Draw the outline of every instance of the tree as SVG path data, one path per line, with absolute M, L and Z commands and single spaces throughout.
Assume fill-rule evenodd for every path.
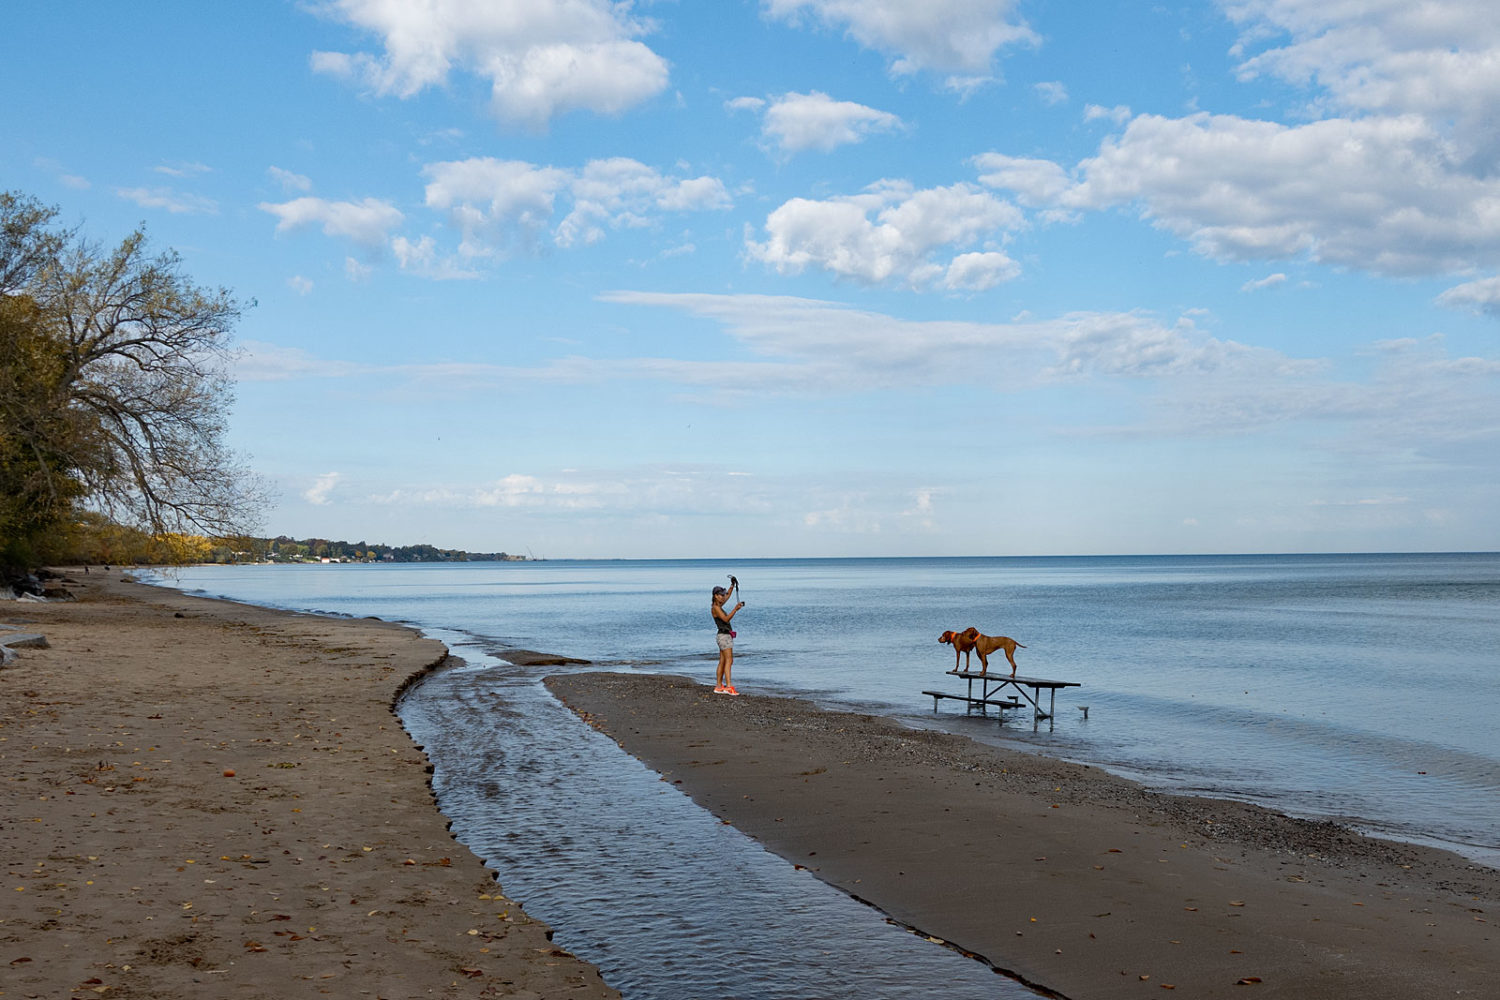
M 52 226 L 57 212 L 19 194 L 0 193 L 0 524 L 0 546 L 14 549 L 57 523 L 78 502 L 159 536 L 171 532 L 214 535 L 248 534 L 265 501 L 260 483 L 225 446 L 223 439 L 232 386 L 227 371 L 231 330 L 242 309 L 226 289 L 201 289 L 181 273 L 179 256 L 170 251 L 152 256 L 144 232 L 137 230 L 111 251 Z

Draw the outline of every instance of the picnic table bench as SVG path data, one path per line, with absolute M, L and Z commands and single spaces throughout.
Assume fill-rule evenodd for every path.
M 981 714 L 986 714 L 986 706 L 994 706 L 1000 709 L 1001 716 L 1005 709 L 1015 709 L 1021 707 L 1021 702 L 1013 698 L 1005 698 L 997 699 L 980 697 L 976 699 L 970 695 L 928 690 L 924 690 L 922 694 L 934 697 L 934 710 L 936 714 L 940 699 L 951 699 L 966 702 L 971 715 L 977 705 Z

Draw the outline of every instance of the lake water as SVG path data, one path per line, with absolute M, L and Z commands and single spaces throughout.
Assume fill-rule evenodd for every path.
M 469 665 L 421 685 L 402 707 L 403 719 L 433 757 L 442 804 L 465 843 L 500 869 L 506 890 L 559 929 L 557 940 L 605 968 L 607 979 L 632 997 L 860 994 L 920 997 L 911 980 L 886 986 L 848 981 L 851 968 L 890 966 L 853 957 L 861 947 L 886 955 L 894 938 L 941 963 L 984 968 L 891 927 L 858 903 L 872 940 L 829 942 L 824 919 L 776 930 L 763 948 L 797 969 L 817 964 L 816 956 L 790 953 L 788 939 L 811 934 L 812 952 L 828 951 L 828 982 L 809 970 L 779 993 L 728 978 L 674 993 L 682 967 L 658 981 L 629 965 L 663 966 L 664 955 L 637 956 L 661 935 L 610 942 L 608 905 L 590 901 L 605 890 L 585 857 L 602 843 L 662 841 L 656 858 L 605 857 L 598 863 L 661 886 L 660 919 L 707 921 L 691 942 L 746 932 L 734 918 L 756 899 L 810 899 L 826 888 L 743 842 L 557 705 L 536 682 L 542 672 L 511 669 L 491 654 L 511 646 L 567 654 L 612 669 L 681 673 L 711 683 L 715 659 L 707 593 L 733 571 L 743 583 L 734 679 L 741 692 L 788 693 L 1104 766 L 1166 790 L 1250 799 L 1296 815 L 1340 820 L 1382 835 L 1443 845 L 1489 865 L 1500 864 L 1500 742 L 1492 716 L 1500 702 L 1500 554 L 578 562 L 210 567 L 183 569 L 174 586 L 279 607 L 410 622 L 449 644 Z M 1002 725 L 947 709 L 935 716 L 922 689 L 960 689 L 941 631 L 969 627 L 1018 639 L 1020 674 L 1081 682 L 1058 693 L 1056 718 L 1034 726 L 1030 712 L 1012 714 Z M 996 987 L 1021 990 L 986 971 L 974 988 L 947 986 L 933 996 L 1001 996 Z M 734 873 L 718 881 L 694 867 L 677 879 L 665 874 L 701 857 Z M 756 887 L 746 902 L 715 895 L 723 881 Z M 721 978 L 740 959 L 691 963 Z M 602 829 L 578 825 L 606 800 Z M 661 825 L 666 801 L 683 812 Z M 765 871 L 733 868 L 749 856 Z M 763 904 L 750 922 L 770 919 Z

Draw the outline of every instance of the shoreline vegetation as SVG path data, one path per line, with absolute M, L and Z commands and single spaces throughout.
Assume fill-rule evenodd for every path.
M 453 841 L 426 778 L 431 766 L 391 711 L 402 690 L 447 658 L 442 644 L 382 620 L 325 618 L 185 595 L 105 574 L 64 578 L 79 600 L 9 605 L 4 620 L 48 639 L 0 671 L 0 761 L 7 773 L 1 840 L 8 883 L 0 893 L 0 957 L 9 973 L 0 995 L 57 995 L 85 989 L 116 997 L 287 996 L 314 989 L 335 994 L 617 997 L 591 965 L 552 945 L 550 935 L 464 846 Z M 1336 824 L 1297 820 L 1245 803 L 1165 795 L 1097 769 L 779 697 L 715 698 L 696 680 L 662 675 L 579 673 L 548 677 L 547 684 L 574 711 L 714 814 L 780 855 L 912 928 L 1057 996 L 1098 998 L 1151 996 L 1365 998 L 1488 995 L 1500 971 L 1495 929 L 1500 873 L 1441 850 L 1362 836 Z

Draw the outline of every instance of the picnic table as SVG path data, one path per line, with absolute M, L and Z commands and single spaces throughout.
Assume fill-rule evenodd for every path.
M 998 672 L 994 674 L 957 669 L 946 672 L 967 682 L 966 693 L 960 694 L 928 690 L 921 692 L 933 697 L 935 714 L 941 699 L 952 699 L 967 702 L 967 712 L 972 714 L 977 708 L 980 714 L 986 714 L 987 706 L 997 706 L 1002 719 L 1005 708 L 1019 708 L 1023 700 L 1033 706 L 1035 720 L 1051 718 L 1055 711 L 1055 697 L 1057 689 L 1081 686 L 1080 682 L 1067 681 L 1012 675 Z M 1049 705 L 1045 711 L 1040 706 L 1041 693 L 1048 693 Z M 975 694 L 975 681 L 979 682 L 979 694 Z

